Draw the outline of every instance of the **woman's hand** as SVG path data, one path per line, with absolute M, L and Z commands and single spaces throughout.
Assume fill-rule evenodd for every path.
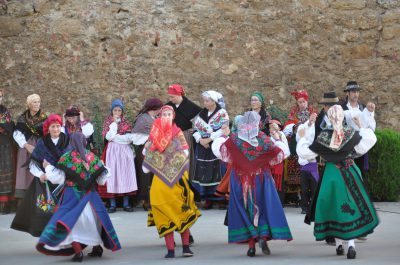
M 79 112 L 80 116 L 80 120 L 81 122 L 84 121 L 84 115 L 82 111 Z
M 224 125 L 224 126 L 221 127 L 222 134 L 225 136 L 229 136 L 230 132 L 229 126 Z
M 201 138 L 203 139 L 199 139 L 201 140 L 199 141 L 201 145 L 205 148 L 209 148 L 210 147 L 209 144 L 212 140 L 209 138 Z
M 49 165 L 51 164 L 45 159 L 44 159 L 42 164 L 43 166 L 43 168 L 45 168 Z
M 316 113 L 312 113 L 310 116 L 308 124 L 309 127 L 313 125 L 316 121 L 317 115 Z
M 27 143 L 26 143 L 24 147 L 28 152 L 28 153 L 32 154 L 33 151 L 35 147 L 34 146 Z
M 43 173 L 40 177 L 40 181 L 43 183 L 47 180 L 47 176 L 44 174 Z
M 281 136 L 279 132 L 278 131 L 274 131 L 276 132 L 271 133 L 271 136 L 276 140 L 281 140 Z

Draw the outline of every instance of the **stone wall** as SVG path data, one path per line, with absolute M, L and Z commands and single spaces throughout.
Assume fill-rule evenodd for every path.
M 344 84 L 349 80 L 356 80 L 363 88 L 361 95 L 363 101 L 376 102 L 378 126 L 400 130 L 400 35 L 400 1 L 388 0 L 171 0 L 0 0 L 0 84 L 7 92 L 6 99 L 15 114 L 23 109 L 26 96 L 34 91 L 42 96 L 45 111 L 61 112 L 71 102 L 79 105 L 89 113 L 93 104 L 98 104 L 105 116 L 112 98 L 123 97 L 133 111 L 137 111 L 145 98 L 159 96 L 166 100 L 166 87 L 173 82 L 179 82 L 184 85 L 190 98 L 200 102 L 200 92 L 208 88 L 215 89 L 225 94 L 229 113 L 234 114 L 241 112 L 248 102 L 250 91 L 261 90 L 267 98 L 287 110 L 295 102 L 288 93 L 300 86 L 310 90 L 311 102 L 315 104 L 325 91 L 334 90 L 342 97 Z

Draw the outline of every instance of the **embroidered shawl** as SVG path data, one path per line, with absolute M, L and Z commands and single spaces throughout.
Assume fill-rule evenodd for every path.
M 132 126 L 130 122 L 128 121 L 123 117 L 121 117 L 121 121 L 118 124 L 118 134 L 123 135 L 132 131 Z M 111 115 L 107 117 L 103 124 L 102 136 L 104 139 L 106 135 L 109 130 L 109 127 L 114 121 L 113 117 Z
M 223 109 L 218 106 L 217 107 L 213 113 L 209 116 L 208 115 L 208 111 L 207 109 L 203 109 L 196 118 L 194 122 L 194 129 L 198 132 L 199 132 L 202 138 L 209 138 L 212 132 L 218 131 L 222 126 L 222 125 L 230 123 L 229 122 L 229 118 L 228 114 L 225 109 Z
M 5 131 L 1 133 L 3 134 L 12 135 L 14 128 L 14 122 L 13 122 L 11 114 L 5 106 L 1 105 L 0 106 L 0 128 L 4 130 Z
M 93 187 L 97 179 L 101 174 L 107 170 L 104 166 L 103 162 L 93 153 L 87 150 L 85 152 L 85 158 L 89 167 L 88 171 L 84 165 L 84 160 L 81 156 L 79 152 L 74 149 L 67 152 L 61 156 L 57 163 L 58 167 L 66 173 L 66 184 L 71 187 L 73 187 L 81 191 L 86 191 Z
M 27 110 L 21 114 L 18 119 L 16 125 L 16 129 L 22 132 L 27 140 L 33 136 L 38 137 L 42 137 L 43 135 L 43 122 L 47 119 L 47 115 L 43 113 L 42 113 L 40 109 L 34 116 L 31 116 L 30 112 L 31 111 Z
M 181 130 L 172 140 L 166 148 L 164 152 L 148 149 L 146 155 L 142 164 L 158 177 L 167 185 L 171 187 L 175 185 L 183 175 L 185 171 L 189 170 L 189 157 L 185 154 L 184 150 L 188 150 L 188 146 Z
M 50 133 L 44 137 L 39 139 L 32 153 L 31 157 L 34 162 L 36 162 L 39 167 L 44 171 L 42 164 L 45 158 L 52 166 L 57 167 L 57 163 L 60 157 L 65 153 L 71 150 L 73 148 L 69 144 L 69 137 L 62 133 L 60 133 L 59 139 L 57 144 L 55 146 L 51 138 Z

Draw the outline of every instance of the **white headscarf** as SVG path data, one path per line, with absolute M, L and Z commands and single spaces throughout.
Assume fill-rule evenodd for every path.
M 259 130 L 259 123 L 261 119 L 261 117 L 257 112 L 253 111 L 247 111 L 239 121 L 238 124 L 238 135 L 239 139 L 240 139 L 247 142 L 251 145 L 255 147 L 258 146 L 258 141 L 256 137 L 258 136 Z
M 35 101 L 37 100 L 40 101 L 41 99 L 39 95 L 37 94 L 32 94 L 28 96 L 26 101 L 26 105 L 29 110 L 31 104 Z
M 344 112 L 341 106 L 339 105 L 334 105 L 328 109 L 327 115 L 332 125 L 334 131 L 331 139 L 330 146 L 333 149 L 338 149 L 340 146 L 343 140 L 344 136 L 343 126 Z
M 222 94 L 216 91 L 212 90 L 209 90 L 204 92 L 203 91 L 202 96 L 205 97 L 212 99 L 215 102 L 220 105 L 220 107 L 225 109 L 225 102 Z

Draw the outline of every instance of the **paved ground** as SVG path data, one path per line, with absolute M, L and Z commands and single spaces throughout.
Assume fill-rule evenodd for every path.
M 240 245 L 227 245 L 227 230 L 223 223 L 225 211 L 217 210 L 202 211 L 203 215 L 191 230 L 196 242 L 192 249 L 196 253 L 193 258 L 178 258 L 166 261 L 163 257 L 166 251 L 164 247 L 164 240 L 159 239 L 154 228 L 146 228 L 146 213 L 142 210 L 138 209 L 133 213 L 118 212 L 110 215 L 119 236 L 123 249 L 115 254 L 107 250 L 102 259 L 85 257 L 84 262 L 91 264 L 216 264 L 244 264 L 248 265 L 255 264 L 271 264 L 275 263 L 280 265 L 293 264 L 299 265 L 326 264 L 400 264 L 400 203 L 376 203 L 381 223 L 373 234 L 364 242 L 356 241 L 357 260 L 348 260 L 343 256 L 335 256 L 335 247 L 329 246 L 322 242 L 315 242 L 312 233 L 312 227 L 304 224 L 303 219 L 304 215 L 299 214 L 299 208 L 285 208 L 286 215 L 294 238 L 293 242 L 282 242 L 278 241 L 270 242 L 271 256 L 263 256 L 258 248 L 256 257 L 252 258 L 245 256 L 248 246 Z M 27 234 L 9 229 L 10 224 L 14 215 L 0 215 L 0 264 L 22 264 L 26 265 L 45 264 L 71 264 L 68 257 L 55 257 L 45 256 L 37 252 L 34 247 L 37 239 Z M 176 252 L 179 256 L 181 252 L 180 245 L 180 237 L 175 236 L 177 244 Z

